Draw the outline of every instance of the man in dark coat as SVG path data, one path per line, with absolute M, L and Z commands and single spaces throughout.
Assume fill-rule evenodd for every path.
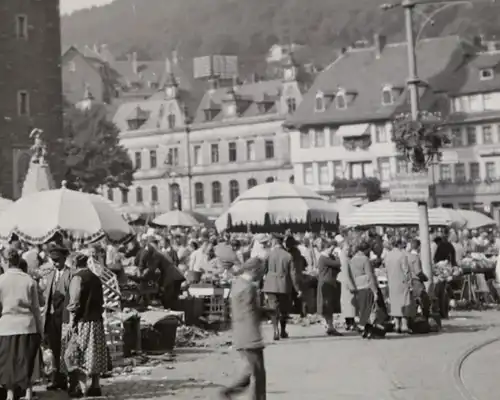
M 73 274 L 66 264 L 66 260 L 69 254 L 69 249 L 51 242 L 48 247 L 47 251 L 50 261 L 40 267 L 41 282 L 44 291 L 43 294 L 45 307 L 42 310 L 42 323 L 44 327 L 44 336 L 47 343 L 48 347 L 53 353 L 55 361 L 55 370 L 51 378 L 51 383 L 47 386 L 47 390 L 67 390 L 67 380 L 60 370 L 61 350 L 62 328 L 63 323 L 69 323 L 69 313 L 67 309 L 69 301 L 69 285 Z
M 291 307 L 291 300 L 292 290 L 295 289 L 299 298 L 303 296 L 299 285 L 298 272 L 295 267 L 292 256 L 287 252 L 283 246 L 283 237 L 276 235 L 273 238 L 273 246 L 269 254 L 267 271 L 264 282 L 263 291 L 267 295 L 269 306 L 273 311 L 272 319 L 274 331 L 274 340 L 285 339 L 289 337 L 286 331 L 287 320 Z

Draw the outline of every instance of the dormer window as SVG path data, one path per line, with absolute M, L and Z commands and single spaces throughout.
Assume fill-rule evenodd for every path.
M 315 111 L 317 112 L 321 112 L 325 111 L 325 100 L 324 95 L 322 92 L 318 92 L 316 95 L 315 102 Z
M 339 90 L 335 98 L 336 104 L 337 109 L 346 109 L 347 107 L 347 105 L 346 94 L 344 90 Z
M 494 73 L 493 68 L 486 68 L 480 70 L 480 80 L 490 80 L 494 78 Z
M 392 87 L 388 86 L 385 86 L 382 91 L 382 104 L 385 105 L 392 105 L 394 102 L 393 90 Z

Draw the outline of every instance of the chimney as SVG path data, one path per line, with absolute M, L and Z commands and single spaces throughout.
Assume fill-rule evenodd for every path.
M 379 34 L 375 34 L 374 37 L 374 43 L 375 55 L 377 59 L 381 59 L 382 53 L 387 43 L 387 37 Z
M 132 69 L 134 74 L 138 74 L 138 67 L 137 56 L 137 52 L 133 52 L 132 55 L 132 60 L 131 58 L 132 65 Z

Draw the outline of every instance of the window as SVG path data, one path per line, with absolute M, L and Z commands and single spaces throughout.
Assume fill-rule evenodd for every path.
M 108 188 L 107 193 L 107 198 L 111 201 L 115 200 L 114 199 L 114 193 L 112 188 Z
M 408 160 L 405 158 L 401 157 L 397 157 L 396 162 L 396 174 L 407 174 L 408 172 Z
M 316 129 L 314 132 L 314 146 L 317 147 L 324 147 L 325 145 L 325 133 L 323 129 Z
M 439 167 L 439 178 L 441 182 L 451 182 L 452 179 L 451 168 L 450 164 L 441 164 Z
M 331 183 L 329 174 L 328 163 L 319 163 L 318 165 L 319 179 L 319 184 L 322 185 L 328 185 Z
M 174 166 L 178 166 L 179 164 L 179 149 L 176 147 L 171 147 L 173 148 L 169 148 L 167 155 L 167 165 Z
M 170 206 L 171 210 L 181 210 L 182 208 L 182 199 L 181 192 L 179 184 L 175 183 L 174 183 L 170 185 Z
M 337 93 L 336 100 L 336 105 L 337 109 L 345 109 L 347 108 L 347 104 L 346 100 L 345 93 L 341 91 L 342 92 Z
M 311 143 L 310 142 L 310 135 L 309 131 L 301 131 L 300 134 L 300 147 L 303 148 L 310 148 Z
M 470 210 L 471 208 L 471 204 L 469 203 L 459 203 L 458 206 L 459 209 L 466 210 Z
M 122 204 L 128 204 L 128 190 L 124 189 L 122 189 L 121 192 L 121 198 Z
M 198 166 L 202 164 L 202 154 L 201 150 L 202 150 L 200 145 L 195 145 L 193 148 L 193 163 Z
M 138 152 L 135 152 L 135 166 L 137 169 L 141 169 L 142 167 L 142 155 L 140 151 L 136 151 Z
M 342 139 L 337 133 L 337 129 L 331 128 L 330 127 L 329 136 L 329 143 L 331 147 L 341 146 L 342 144 Z
M 494 72 L 492 68 L 485 68 L 480 70 L 480 80 L 489 80 L 493 79 L 494 75 Z
M 219 148 L 218 144 L 211 144 L 211 162 L 214 163 L 219 163 Z
M 475 181 L 476 181 L 480 180 L 481 176 L 480 175 L 480 166 L 478 162 L 473 162 L 469 164 L 470 174 L 470 180 Z
M 490 179 L 491 180 L 496 179 L 496 166 L 495 162 L 486 162 L 485 165 L 486 179 Z
M 382 104 L 385 105 L 391 105 L 394 103 L 393 94 L 392 88 L 388 87 L 385 87 L 382 92 Z
M 325 111 L 325 106 L 324 97 L 322 93 L 318 93 L 316 96 L 315 103 L 315 111 L 317 112 L 321 112 Z
M 379 158 L 378 161 L 378 166 L 379 176 L 380 182 L 386 182 L 390 181 L 391 175 L 391 171 L 390 160 L 387 156 L 383 158 Z
M 313 165 L 311 164 L 304 164 L 303 171 L 303 180 L 305 185 L 312 185 L 314 184 L 313 169 Z
M 265 182 L 268 183 L 273 183 L 275 180 L 275 178 L 273 177 L 268 177 Z
M 176 118 L 175 114 L 171 113 L 170 113 L 167 118 L 168 124 L 169 129 L 174 129 L 176 125 Z
M 200 205 L 204 205 L 205 202 L 204 197 L 204 187 L 203 183 L 198 182 L 196 183 L 195 184 L 195 205 L 200 206 Z
M 235 142 L 229 142 L 228 147 L 228 154 L 229 162 L 236 162 L 237 160 L 237 143 Z
M 76 63 L 74 61 L 70 61 L 68 64 L 68 70 L 71 72 L 76 72 Z
M 159 200 L 158 191 L 158 190 L 157 186 L 152 186 L 150 190 L 151 190 L 151 201 L 153 204 L 157 204 Z
M 272 159 L 275 157 L 274 146 L 274 141 L 272 140 L 266 140 L 265 143 L 265 158 L 268 159 Z
M 17 15 L 16 18 L 16 35 L 17 39 L 28 39 L 28 19 L 26 15 Z
M 250 178 L 249 180 L 248 178 L 247 184 L 247 188 L 250 189 L 256 186 L 257 186 L 258 183 L 257 183 L 256 179 L 252 178 Z
M 367 161 L 369 162 L 363 161 L 365 162 L 353 162 L 349 163 L 349 173 L 350 179 L 361 179 L 367 177 L 373 176 L 373 169 L 372 162 Z
M 334 179 L 343 179 L 344 177 L 344 173 L 343 166 L 341 161 L 334 161 L 333 166 Z
M 239 185 L 238 181 L 234 180 L 231 180 L 229 183 L 230 201 L 231 203 L 236 200 L 236 199 L 239 195 Z
M 458 182 L 464 182 L 466 179 L 465 164 L 461 163 L 457 163 L 456 165 L 455 163 L 455 181 Z
M 453 128 L 451 132 L 451 143 L 452 147 L 462 147 L 463 145 L 463 140 L 462 129 L 457 127 L 458 128 Z
M 377 143 L 385 143 L 389 141 L 388 138 L 388 134 L 387 130 L 386 125 L 376 125 L 375 128 L 375 138 Z
M 216 181 L 214 182 L 212 182 L 212 203 L 215 204 L 220 204 L 222 203 L 221 184 L 220 182 Z
M 253 140 L 250 140 L 246 142 L 247 158 L 248 161 L 254 161 L 256 160 L 255 143 Z
M 493 137 L 492 126 L 490 125 L 485 125 L 482 127 L 483 133 L 483 144 L 493 144 Z
M 137 187 L 136 190 L 136 203 L 140 204 L 143 203 L 143 191 L 141 187 Z
M 467 126 L 466 130 L 467 140 L 467 144 L 468 146 L 472 146 L 477 144 L 476 127 L 474 126 Z
M 157 166 L 157 154 L 155 150 L 150 150 L 150 168 L 156 168 Z
M 30 100 L 29 93 L 26 91 L 19 91 L 17 96 L 18 110 L 18 116 L 29 116 L 30 114 Z
M 287 112 L 290 114 L 294 113 L 296 110 L 297 105 L 296 104 L 296 100 L 297 99 L 289 97 L 291 98 L 287 98 L 286 102 L 287 104 Z

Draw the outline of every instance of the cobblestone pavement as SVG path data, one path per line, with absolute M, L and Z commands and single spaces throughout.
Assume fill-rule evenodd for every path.
M 290 339 L 271 344 L 265 349 L 266 366 L 268 378 L 268 399 L 285 400 L 397 400 L 497 400 L 500 382 L 489 373 L 496 357 L 500 356 L 500 344 L 492 344 L 473 353 L 461 363 L 463 356 L 469 349 L 490 339 L 500 337 L 500 312 L 485 311 L 481 313 L 475 312 L 459 313 L 446 322 L 442 333 L 433 335 L 402 337 L 391 335 L 385 340 L 365 341 L 356 336 L 336 338 L 325 337 L 322 326 L 316 325 L 306 327 L 290 326 Z M 106 383 L 104 389 L 108 398 L 125 399 L 193 400 L 198 399 L 217 399 L 215 395 L 219 386 L 229 382 L 241 366 L 238 355 L 229 348 L 207 349 L 178 349 L 177 361 L 155 368 L 148 376 L 123 376 Z M 476 397 L 463 397 L 459 389 L 462 383 L 459 378 L 463 380 L 467 393 Z M 226 335 L 215 339 L 221 342 L 227 340 Z M 53 398 L 42 394 L 43 399 Z M 266 335 L 271 334 L 266 326 Z

